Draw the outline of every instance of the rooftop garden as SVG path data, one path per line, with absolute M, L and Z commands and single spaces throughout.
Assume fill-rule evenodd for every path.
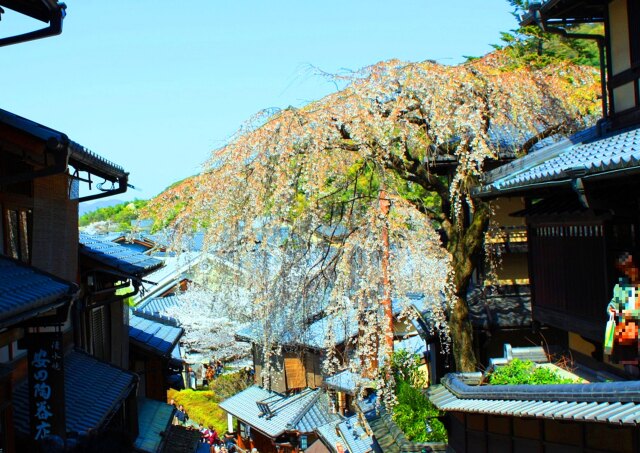
M 488 374 L 487 379 L 487 383 L 493 385 L 517 385 L 522 384 L 533 385 L 556 384 L 568 384 L 577 382 L 573 379 L 562 376 L 557 372 L 550 368 L 536 365 L 534 362 L 515 358 L 508 364 L 503 366 L 497 367 Z

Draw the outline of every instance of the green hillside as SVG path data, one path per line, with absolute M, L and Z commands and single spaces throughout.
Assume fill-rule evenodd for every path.
M 127 231 L 131 230 L 131 220 L 137 219 L 141 209 L 145 207 L 148 201 L 135 199 L 136 200 L 121 203 L 113 206 L 101 208 L 83 215 L 79 218 L 79 225 L 82 227 L 98 222 L 108 222 L 118 226 L 118 231 Z

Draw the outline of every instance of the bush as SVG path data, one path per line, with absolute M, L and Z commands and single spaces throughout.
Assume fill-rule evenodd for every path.
M 438 418 L 441 414 L 422 392 L 412 386 L 407 382 L 398 378 L 396 386 L 396 397 L 398 401 L 393 410 L 393 420 L 403 432 L 408 440 L 416 442 L 447 442 L 447 433 L 445 428 Z
M 559 376 L 556 372 L 548 368 L 542 367 L 537 367 L 532 361 L 523 361 L 519 359 L 513 359 L 508 365 L 502 366 L 495 369 L 489 376 L 489 384 L 494 385 L 510 385 L 527 384 L 532 385 L 555 384 L 564 384 L 573 383 L 573 380 Z
M 392 374 L 398 379 L 406 381 L 415 388 L 423 388 L 426 384 L 426 379 L 420 369 L 421 363 L 419 356 L 416 354 L 411 354 L 405 350 L 401 350 L 394 352 L 391 363 Z
M 213 398 L 219 402 L 224 400 L 240 392 L 245 389 L 250 385 L 250 381 L 247 375 L 242 371 L 223 374 L 214 379 L 210 384 L 210 387 L 213 392 Z

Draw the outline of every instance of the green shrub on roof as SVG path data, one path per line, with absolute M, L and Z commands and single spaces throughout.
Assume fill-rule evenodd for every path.
M 539 367 L 534 363 L 530 361 L 523 361 L 519 359 L 513 359 L 508 365 L 497 367 L 489 376 L 489 384 L 494 385 L 513 385 L 524 384 L 533 385 L 556 384 L 564 384 L 573 383 L 574 381 L 568 378 L 564 378 L 551 369 L 544 367 Z

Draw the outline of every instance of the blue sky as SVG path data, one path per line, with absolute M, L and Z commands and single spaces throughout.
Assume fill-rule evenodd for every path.
M 517 27 L 507 0 L 417 0 L 413 1 L 341 0 L 303 1 L 195 0 L 180 2 L 141 0 L 122 1 L 67 0 L 67 15 L 61 36 L 1 48 L 2 59 L 0 107 L 66 133 L 70 138 L 129 170 L 131 183 L 138 187 L 118 199 L 151 198 L 173 182 L 197 172 L 211 150 L 220 147 L 246 119 L 262 108 L 300 106 L 336 90 L 331 82 L 314 74 L 313 66 L 330 73 L 357 69 L 391 57 L 409 61 L 435 60 L 443 64 L 459 64 L 465 55 L 481 56 L 491 50 L 490 44 L 499 42 L 499 33 Z M 42 27 L 7 10 L 0 23 L 0 36 Z

